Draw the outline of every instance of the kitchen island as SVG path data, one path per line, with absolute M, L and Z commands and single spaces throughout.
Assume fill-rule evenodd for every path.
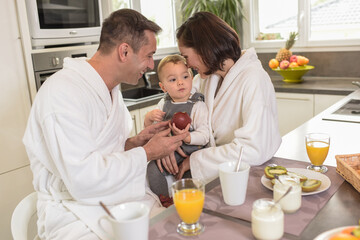
M 352 99 L 360 99 L 360 90 L 356 90 L 356 91 L 345 97 L 341 100 L 294 130 L 282 137 L 282 143 L 274 157 L 279 157 L 302 161 L 309 161 L 307 155 L 305 148 L 305 134 L 312 132 L 323 132 L 329 134 L 331 138 L 330 143 L 330 147 L 328 155 L 324 163 L 325 165 L 336 166 L 336 162 L 335 155 L 360 153 L 360 123 L 347 122 L 324 120 L 322 119 L 328 116 L 339 108 L 349 100 Z M 360 113 L 359 118 L 360 120 Z
M 343 122 L 323 120 L 323 117 L 333 112 L 350 99 L 360 99 L 360 90 L 357 90 L 283 137 L 283 141 L 274 158 L 263 165 L 251 168 L 246 202 L 242 206 L 232 207 L 227 206 L 221 200 L 215 203 L 214 198 L 222 199 L 218 178 L 206 185 L 206 191 L 205 204 L 202 216 L 202 220 L 205 225 L 205 232 L 195 239 L 219 239 L 219 235 L 224 239 L 255 239 L 252 235 L 249 214 L 245 217 L 235 216 L 241 207 L 251 211 L 251 205 L 254 192 L 260 196 L 272 197 L 272 192 L 262 186 L 260 179 L 264 167 L 270 162 L 281 163 L 285 166 L 296 166 L 304 168 L 309 161 L 306 154 L 304 135 L 309 132 L 325 132 L 331 135 L 331 147 L 324 165 L 329 165 L 329 172 L 325 174 L 330 178 L 335 189 L 316 194 L 312 196 L 304 196 L 302 206 L 296 214 L 304 219 L 298 219 L 290 213 L 285 221 L 285 229 L 290 226 L 306 224 L 299 234 L 293 234 L 286 230 L 282 239 L 289 240 L 302 240 L 313 239 L 320 234 L 332 229 L 357 224 L 360 217 L 360 193 L 335 172 L 335 155 L 342 154 L 360 153 L 360 123 Z M 179 221 L 174 205 L 159 214 L 151 219 L 150 239 L 187 239 L 176 233 L 176 225 Z M 323 200 L 324 205 L 316 209 L 316 214 L 305 220 L 303 215 L 312 211 L 311 206 L 319 204 Z

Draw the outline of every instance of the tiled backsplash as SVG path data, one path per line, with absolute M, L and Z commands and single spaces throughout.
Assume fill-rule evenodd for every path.
M 307 73 L 306 76 L 319 77 L 335 77 L 356 78 L 360 78 L 360 51 L 353 52 L 301 52 L 303 53 L 293 52 L 293 54 L 297 55 L 301 55 L 306 57 L 310 60 L 308 64 L 316 67 Z M 269 74 L 271 76 L 278 76 L 276 72 L 273 71 L 269 68 L 268 63 L 270 59 L 275 58 L 276 53 L 258 53 L 258 56 L 264 68 Z
M 310 59 L 309 65 L 315 66 L 315 68 L 307 73 L 306 76 L 317 77 L 330 77 L 353 78 L 360 78 L 360 51 L 353 52 L 301 52 L 303 53 L 294 52 L 292 54 L 305 56 Z M 264 68 L 269 74 L 271 76 L 280 76 L 276 73 L 269 68 L 268 63 L 270 59 L 275 58 L 276 53 L 258 53 L 258 56 Z M 121 84 L 122 90 L 134 88 L 141 87 L 145 86 L 144 81 L 140 78 L 138 85 L 134 86 L 126 84 Z M 157 75 L 152 75 L 150 78 L 153 87 L 159 87 L 158 83 L 158 79 Z M 154 71 L 156 71 L 159 60 L 156 60 L 155 63 Z

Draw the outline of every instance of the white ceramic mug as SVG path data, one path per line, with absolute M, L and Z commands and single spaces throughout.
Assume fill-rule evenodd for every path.
M 247 162 L 241 162 L 240 169 L 238 172 L 235 172 L 236 162 L 227 162 L 219 165 L 219 174 L 222 191 L 224 202 L 228 205 L 234 206 L 243 204 L 245 200 L 246 196 L 250 166 Z
M 149 214 L 150 210 L 148 206 L 143 203 L 139 202 L 131 202 L 127 203 L 124 203 L 111 209 L 111 212 L 115 218 L 114 219 L 107 215 L 100 218 L 98 222 L 101 229 L 109 234 L 109 238 L 120 240 L 148 240 L 149 218 Z M 105 222 L 110 223 L 112 227 L 112 233 L 106 230 L 107 229 L 104 225 Z

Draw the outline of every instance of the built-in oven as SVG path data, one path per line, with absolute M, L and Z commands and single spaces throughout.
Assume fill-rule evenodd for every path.
M 63 61 L 65 57 L 70 57 L 74 58 L 79 57 L 90 57 L 96 52 L 97 46 L 89 46 L 79 49 L 59 50 L 45 51 L 41 51 L 37 53 L 32 53 L 32 58 L 35 77 L 36 87 L 37 91 L 41 86 L 46 80 L 46 79 L 59 70 L 63 68 Z

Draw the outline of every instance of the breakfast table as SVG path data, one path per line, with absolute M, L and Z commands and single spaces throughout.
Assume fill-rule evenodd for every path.
M 336 165 L 335 154 L 347 154 L 360 153 L 359 143 L 360 123 L 344 123 L 324 121 L 321 116 L 327 114 L 339 106 L 349 98 L 360 98 L 360 89 L 330 108 L 283 137 L 283 142 L 280 148 L 273 158 L 260 166 L 252 166 L 250 170 L 246 199 L 241 206 L 229 206 L 224 203 L 219 178 L 207 183 L 205 189 L 206 194 L 203 212 L 199 221 L 204 224 L 205 228 L 204 232 L 197 236 L 191 237 L 185 237 L 178 234 L 176 228 L 180 220 L 173 205 L 150 220 L 149 239 L 164 239 L 168 240 L 177 239 L 225 239 L 254 239 L 251 228 L 251 215 L 252 205 L 255 200 L 262 198 L 272 198 L 273 194 L 271 188 L 264 183 L 264 168 L 268 165 L 273 163 L 292 169 L 305 169 L 309 162 L 306 156 L 304 137 L 305 133 L 314 129 L 329 133 L 336 140 L 331 142 L 329 155 L 325 163 L 329 169 L 324 175 L 331 181 L 325 189 L 308 195 L 303 194 L 301 207 L 297 212 L 285 215 L 284 234 L 281 239 L 291 240 L 296 239 L 300 240 L 314 239 L 322 233 L 338 227 L 357 225 L 360 218 L 360 193 L 340 175 L 336 171 Z

